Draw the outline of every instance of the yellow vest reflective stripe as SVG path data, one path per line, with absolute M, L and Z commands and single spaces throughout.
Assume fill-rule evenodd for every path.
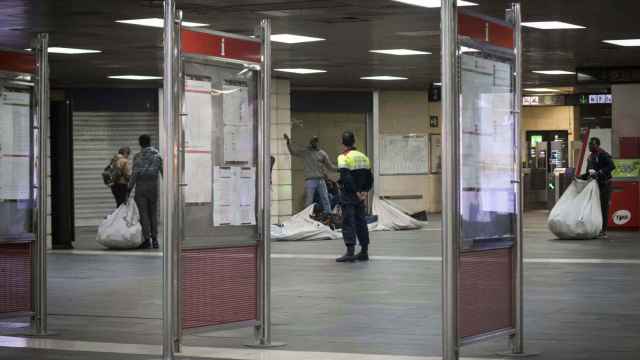
M 370 161 L 368 157 L 362 153 L 356 150 L 352 150 L 347 153 L 339 155 L 338 160 L 338 169 L 346 169 L 350 170 L 371 169 Z

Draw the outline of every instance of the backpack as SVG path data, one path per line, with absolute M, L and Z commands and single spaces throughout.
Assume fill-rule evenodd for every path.
M 115 166 L 114 165 L 114 161 L 112 160 L 103 170 L 102 174 L 102 178 L 105 185 L 109 187 L 113 186 L 116 180 L 122 175 L 120 169 L 119 169 Z

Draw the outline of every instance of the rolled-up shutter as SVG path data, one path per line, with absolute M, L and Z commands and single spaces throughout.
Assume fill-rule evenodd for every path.
M 139 151 L 138 138 L 141 134 L 150 134 L 153 146 L 157 148 L 158 140 L 158 113 L 154 112 L 74 112 L 73 116 L 74 162 L 75 218 L 76 226 L 92 226 L 99 225 L 102 220 L 115 209 L 115 202 L 109 188 L 104 185 L 101 175 L 104 168 L 120 148 L 128 145 L 132 151 L 132 156 Z

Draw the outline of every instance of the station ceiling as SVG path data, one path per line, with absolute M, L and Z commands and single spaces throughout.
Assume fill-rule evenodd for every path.
M 293 45 L 277 44 L 273 46 L 274 68 L 310 68 L 328 70 L 324 74 L 306 75 L 292 75 L 277 73 L 278 77 L 291 78 L 294 87 L 357 89 L 378 88 L 423 89 L 440 80 L 440 58 L 439 9 L 417 7 L 387 0 L 177 0 L 177 7 L 183 10 L 185 20 L 210 24 L 210 29 L 251 35 L 259 18 L 267 16 L 273 19 L 273 32 L 297 34 L 325 38 L 326 41 Z M 97 54 L 73 55 L 51 54 L 53 86 L 158 86 L 159 82 L 145 83 L 107 79 L 108 75 L 161 75 L 162 51 L 162 29 L 116 23 L 115 20 L 139 18 L 162 17 L 162 2 L 154 0 L 0 0 L 0 47 L 21 49 L 28 48 L 30 39 L 40 32 L 50 32 L 50 46 L 56 46 L 102 50 Z M 548 30 L 524 29 L 524 80 L 526 86 L 573 86 L 576 78 L 570 75 L 556 76 L 533 74 L 533 70 L 573 70 L 585 66 L 640 66 L 640 47 L 620 47 L 603 43 L 607 39 L 640 38 L 637 17 L 640 12 L 640 0 L 522 0 L 524 21 L 560 21 L 586 26 L 580 30 Z M 502 18 L 511 1 L 499 0 L 472 0 L 480 5 L 472 8 L 476 12 Z M 373 49 L 392 49 L 403 48 L 427 51 L 432 55 L 414 56 L 394 56 L 368 53 Z M 407 81 L 375 82 L 359 79 L 371 75 L 390 75 L 408 77 Z

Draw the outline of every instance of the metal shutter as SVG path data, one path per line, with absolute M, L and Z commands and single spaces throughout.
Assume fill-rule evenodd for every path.
M 158 113 L 152 112 L 74 112 L 73 119 L 74 185 L 76 226 L 97 226 L 110 213 L 114 210 L 115 204 L 110 189 L 103 184 L 101 172 L 121 146 L 129 146 L 132 151 L 132 156 L 139 151 L 138 138 L 141 134 L 150 134 L 154 148 L 158 146 Z

